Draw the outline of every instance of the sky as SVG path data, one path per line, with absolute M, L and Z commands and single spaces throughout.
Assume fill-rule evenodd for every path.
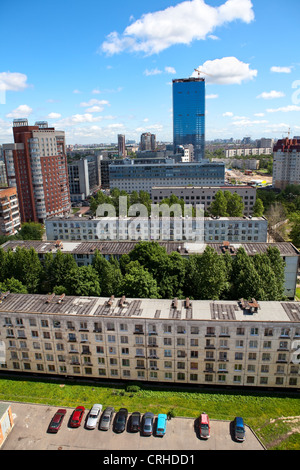
M 47 3 L 36 0 L 0 0 L 1 35 L 0 50 L 0 144 L 13 142 L 12 119 L 26 117 L 31 125 L 40 120 L 45 120 L 57 129 L 66 131 L 66 144 L 117 143 L 117 134 L 125 134 L 125 139 L 139 142 L 142 132 L 155 133 L 157 141 L 173 142 L 172 113 L 172 80 L 198 75 L 195 69 L 201 70 L 201 75 L 206 81 L 206 140 L 270 137 L 274 139 L 300 135 L 300 100 L 299 9 L 297 0 L 152 0 L 148 2 L 141 0 L 53 0 Z

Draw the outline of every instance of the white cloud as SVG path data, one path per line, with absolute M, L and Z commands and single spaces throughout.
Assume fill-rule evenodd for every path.
M 246 23 L 251 23 L 254 19 L 253 5 L 250 0 L 228 0 L 219 7 L 213 7 L 206 4 L 204 0 L 192 0 L 181 2 L 174 6 L 171 6 L 163 10 L 152 13 L 145 14 L 139 19 L 129 25 L 121 35 L 115 31 L 111 32 L 101 46 L 100 51 L 110 55 L 116 54 L 124 51 L 135 52 L 143 52 L 150 55 L 160 52 L 176 44 L 183 44 L 187 45 L 196 40 L 203 40 L 212 35 L 212 33 L 216 28 L 234 21 L 239 20 Z
M 49 113 L 47 117 L 47 118 L 52 119 L 57 119 L 61 117 L 61 114 L 53 112 L 51 113 Z
M 203 72 L 202 77 L 204 76 L 207 83 L 224 84 L 240 84 L 244 81 L 251 80 L 257 76 L 257 70 L 251 70 L 248 64 L 242 62 L 235 57 L 223 57 L 225 58 L 206 61 L 206 62 L 198 67 L 201 77 L 201 72 Z M 198 77 L 198 72 L 194 71 L 192 75 L 194 77 Z
M 156 68 L 151 70 L 146 69 L 144 72 L 144 75 L 148 76 L 152 76 L 157 75 L 162 73 L 162 71 Z
M 72 91 L 74 92 L 72 93 L 76 94 L 80 94 L 82 92 L 80 90 L 76 89 Z
M 21 105 L 19 106 L 11 112 L 6 115 L 7 118 L 14 118 L 12 119 L 24 118 L 28 117 L 33 111 L 33 110 L 30 106 L 26 105 Z
M 100 94 L 101 93 L 100 90 L 96 89 L 94 89 L 93 91 L 92 89 L 92 94 Z
M 56 123 L 57 125 L 62 126 L 73 126 L 82 123 L 89 123 L 98 122 L 102 120 L 103 116 L 94 117 L 91 113 L 86 113 L 84 114 L 76 114 L 66 118 L 62 119 Z
M 231 112 L 226 112 L 222 114 L 224 115 L 222 116 L 227 117 L 233 117 L 233 113 Z
M 255 113 L 254 116 L 258 117 L 262 117 L 266 115 L 263 113 Z
M 286 95 L 282 92 L 280 92 L 278 91 L 273 90 L 269 92 L 264 92 L 257 96 L 258 100 L 259 98 L 266 99 L 274 99 L 283 97 Z
M 0 73 L 0 90 L 3 91 L 21 91 L 28 87 L 27 81 L 27 77 L 25 74 L 19 73 L 4 72 Z
M 233 122 L 233 125 L 241 127 L 257 125 L 266 124 L 269 122 L 266 120 L 254 120 L 248 119 L 244 118 L 246 119 L 241 119 Z
M 270 68 L 271 72 L 276 73 L 284 73 L 288 74 L 291 73 L 292 69 L 292 67 L 284 67 L 274 66 Z
M 91 99 L 87 102 L 84 102 L 80 103 L 80 106 L 83 107 L 87 107 L 96 105 L 99 106 L 103 107 L 105 105 L 110 105 L 108 101 L 107 100 L 103 100 Z M 102 109 L 103 111 L 103 108 Z
M 176 71 L 174 67 L 165 67 L 165 72 L 171 74 L 176 74 Z
M 163 71 L 157 68 L 150 70 L 146 69 L 144 72 L 144 75 L 148 76 L 152 76 L 162 74 L 163 72 Z M 176 71 L 174 67 L 166 66 L 164 69 L 164 73 L 171 74 L 176 74 Z
M 280 107 L 276 109 L 269 109 L 265 110 L 269 113 L 284 112 L 296 112 L 300 111 L 300 106 L 292 105 L 287 105 L 289 106 L 281 107 Z
M 210 95 L 206 95 L 206 99 L 216 99 L 220 96 L 217 94 L 208 94 Z
M 96 105 L 91 107 L 90 107 L 86 109 L 86 112 L 89 113 L 94 113 L 101 112 L 105 109 L 103 108 L 105 107 Z

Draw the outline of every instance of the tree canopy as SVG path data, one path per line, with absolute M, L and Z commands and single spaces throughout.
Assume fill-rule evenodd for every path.
M 277 248 L 271 247 L 264 253 L 249 257 L 241 246 L 233 256 L 228 253 L 220 255 L 209 245 L 202 254 L 194 254 L 186 258 L 175 252 L 169 253 L 156 242 L 139 242 L 129 254 L 121 256 L 119 260 L 112 257 L 108 260 L 96 250 L 91 266 L 78 266 L 71 254 L 66 254 L 59 251 L 55 253 L 47 253 L 42 261 L 33 249 L 18 248 L 14 251 L 5 251 L 0 246 L 0 290 L 10 290 L 14 292 L 43 293 L 54 292 L 58 294 L 111 297 L 111 295 L 141 298 L 186 298 L 205 300 L 236 300 L 240 298 L 250 299 L 254 297 L 258 300 L 284 300 L 285 264 Z

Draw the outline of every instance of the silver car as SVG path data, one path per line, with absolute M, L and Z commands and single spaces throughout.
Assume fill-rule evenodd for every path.
M 109 429 L 114 411 L 115 411 L 113 407 L 107 407 L 104 411 L 101 417 L 100 423 L 99 425 L 99 429 L 105 431 Z
M 89 429 L 95 429 L 97 425 L 102 409 L 102 405 L 100 404 L 94 404 L 91 410 L 90 410 L 86 424 L 86 428 Z

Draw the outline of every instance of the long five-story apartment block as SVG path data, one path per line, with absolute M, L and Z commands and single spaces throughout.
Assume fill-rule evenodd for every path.
M 0 322 L 1 370 L 13 373 L 17 372 L 100 379 L 185 384 L 260 387 L 299 389 L 300 379 L 300 304 L 295 302 L 258 302 L 253 298 L 251 302 L 243 301 L 213 301 L 140 299 L 54 296 L 6 293 L 1 295 Z

